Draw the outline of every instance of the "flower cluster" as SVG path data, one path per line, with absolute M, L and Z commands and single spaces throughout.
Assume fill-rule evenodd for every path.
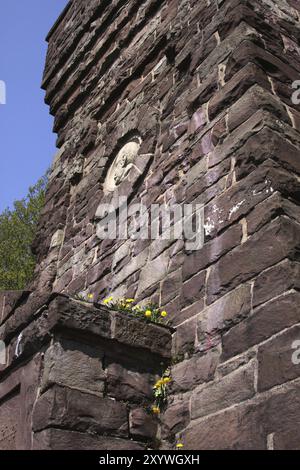
M 168 314 L 166 311 L 159 308 L 153 303 L 149 303 L 143 306 L 137 304 L 135 299 L 130 298 L 126 299 L 124 298 L 113 300 L 115 299 L 111 296 L 103 300 L 97 300 L 93 294 L 89 293 L 79 293 L 74 296 L 74 299 L 83 302 L 88 303 L 99 304 L 101 303 L 113 310 L 127 313 L 150 322 L 163 324 L 167 324 L 167 318 Z
M 181 449 L 185 446 L 181 443 L 177 443 L 176 445 L 176 449 Z
M 166 404 L 167 400 L 168 389 L 167 388 L 171 381 L 170 373 L 168 369 L 164 374 L 155 384 L 153 388 L 154 392 L 155 402 L 152 408 L 153 413 L 158 415 Z
M 155 304 L 149 303 L 143 306 L 137 305 L 135 299 L 125 299 L 123 298 L 115 300 L 114 301 L 113 297 L 109 297 L 103 301 L 103 304 L 114 310 L 128 313 L 138 318 L 142 318 L 150 322 L 159 323 L 166 323 L 167 312 L 158 308 Z

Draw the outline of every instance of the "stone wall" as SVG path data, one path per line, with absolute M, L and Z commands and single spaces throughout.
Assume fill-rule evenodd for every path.
M 171 345 L 171 334 L 168 328 L 138 320 L 100 306 L 74 300 L 60 294 L 42 295 L 38 293 L 5 292 L 0 295 L 0 299 L 6 310 L 6 320 L 0 327 L 0 333 L 7 346 L 6 366 L 0 366 L 0 449 L 35 450 L 45 449 L 56 450 L 81 449 L 141 450 L 147 447 L 156 448 L 160 435 L 159 422 L 150 411 L 154 402 L 153 385 L 170 363 Z
M 49 46 L 43 84 L 46 91 L 46 100 L 55 119 L 59 151 L 54 162 L 46 202 L 34 248 L 38 261 L 35 280 L 31 288 L 49 296 L 53 291 L 65 294 L 92 293 L 97 300 L 108 295 L 134 297 L 140 302 L 152 300 L 168 311 L 171 323 L 176 329 L 173 339 L 173 378 L 168 408 L 162 417 L 161 448 L 170 448 L 180 439 L 187 449 L 280 449 L 299 448 L 300 368 L 292 362 L 292 343 L 299 338 L 299 256 L 300 236 L 299 185 L 300 109 L 292 101 L 292 83 L 299 78 L 300 7 L 298 0 L 72 0 L 49 34 Z M 142 201 L 148 208 L 152 204 L 196 203 L 204 205 L 205 244 L 199 251 L 188 251 L 183 240 L 100 240 L 97 234 L 97 210 L 100 203 L 113 203 L 116 194 L 129 196 L 131 204 Z M 118 177 L 110 181 L 109 176 L 128 143 L 134 144 L 138 152 L 132 165 L 118 167 Z

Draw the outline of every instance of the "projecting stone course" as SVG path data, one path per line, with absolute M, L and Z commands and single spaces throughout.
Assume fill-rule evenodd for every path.
M 7 346 L 7 364 L 0 367 L 1 424 L 0 449 L 86 449 L 87 445 L 94 449 L 98 445 L 103 449 L 140 449 L 155 445 L 158 433 L 158 421 L 150 412 L 154 402 L 153 385 L 170 363 L 171 351 L 171 331 L 165 327 L 147 323 L 124 314 L 122 320 L 118 319 L 119 314 L 106 308 L 75 300 L 64 295 L 52 293 L 42 302 L 37 310 L 31 310 L 27 317 L 27 325 L 19 335 L 19 325 L 10 330 L 10 337 L 5 336 L 5 329 L 1 327 Z M 30 295 L 27 303 L 11 311 L 11 319 L 26 307 L 35 305 L 30 300 L 36 293 Z M 125 334 L 126 326 L 132 329 L 131 341 L 128 345 L 129 333 Z M 155 342 L 148 341 L 151 337 L 155 338 Z

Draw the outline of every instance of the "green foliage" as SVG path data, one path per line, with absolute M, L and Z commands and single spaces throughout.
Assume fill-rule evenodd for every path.
M 166 324 L 166 318 L 168 315 L 166 311 L 162 310 L 156 305 L 153 303 L 148 303 L 142 306 L 136 304 L 135 299 L 125 299 L 123 298 L 114 300 L 112 296 L 103 301 L 103 304 L 109 307 L 111 310 L 115 310 L 121 312 L 128 313 L 138 318 L 143 319 L 146 321 L 161 324 Z
M 0 290 L 13 290 L 24 289 L 32 278 L 35 265 L 35 260 L 31 250 L 31 245 L 36 233 L 39 216 L 45 200 L 45 193 L 47 181 L 47 176 L 43 176 L 33 187 L 30 187 L 27 197 L 19 201 L 15 201 L 13 210 L 6 209 L 0 216 Z
M 155 403 L 152 408 L 152 412 L 155 414 L 160 414 L 164 409 L 167 403 L 168 397 L 168 387 L 172 380 L 170 376 L 170 369 L 167 369 L 164 373 L 162 377 L 157 381 L 153 388 L 154 392 L 154 395 Z

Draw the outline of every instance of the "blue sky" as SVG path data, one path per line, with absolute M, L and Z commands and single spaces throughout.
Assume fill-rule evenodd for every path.
M 0 213 L 7 206 L 11 207 L 14 200 L 23 198 L 27 193 L 29 186 L 35 183 L 44 173 L 49 166 L 56 151 L 55 144 L 56 136 L 52 133 L 53 119 L 49 114 L 49 108 L 44 102 L 44 91 L 40 89 L 47 45 L 45 41 L 46 35 L 69 0 L 1 0 L 0 53 L 0 80 L 6 83 L 7 100 L 6 105 L 0 105 Z

